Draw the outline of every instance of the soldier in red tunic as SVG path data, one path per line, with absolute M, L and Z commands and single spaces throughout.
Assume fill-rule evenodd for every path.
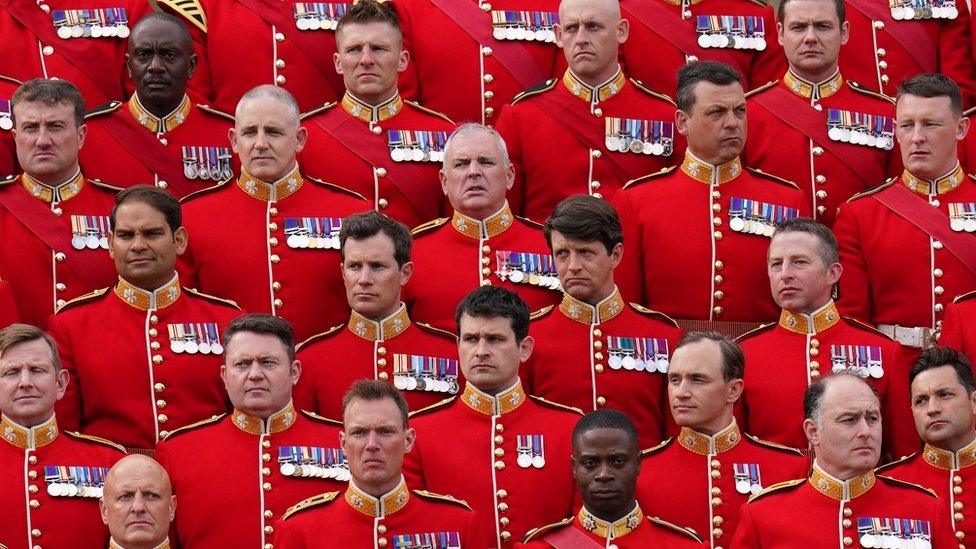
M 952 348 L 968 356 L 976 354 L 976 322 L 973 321 L 976 317 L 976 290 L 957 297 L 953 302 L 946 307 L 943 325 L 940 331 L 939 340 L 939 345 Z
M 149 456 L 134 454 L 122 459 L 111 468 L 105 479 L 101 501 L 102 520 L 108 527 L 111 534 L 109 549 L 168 549 L 170 524 L 175 519 L 176 501 L 169 476 L 163 467 Z

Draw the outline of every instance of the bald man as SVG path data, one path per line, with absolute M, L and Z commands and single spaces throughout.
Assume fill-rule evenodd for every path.
M 160 549 L 169 547 L 168 533 L 170 524 L 174 518 L 177 504 L 167 472 L 153 459 L 141 454 L 133 454 L 122 459 L 113 466 L 106 477 L 100 502 L 102 520 L 108 527 L 111 534 L 109 549 Z

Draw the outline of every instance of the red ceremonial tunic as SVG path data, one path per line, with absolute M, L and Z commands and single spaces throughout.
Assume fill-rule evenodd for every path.
M 856 83 L 844 80 L 839 72 L 826 81 L 816 84 L 806 82 L 788 71 L 781 81 L 751 92 L 748 102 L 749 137 L 743 155 L 749 165 L 775 175 L 792 178 L 804 192 L 807 202 L 818 221 L 832 227 L 838 207 L 853 195 L 902 170 L 900 155 L 894 140 L 894 101 L 870 91 Z M 880 126 L 890 148 L 836 141 L 829 137 L 843 130 L 831 131 L 830 112 L 839 111 L 841 120 L 867 114 L 873 117 L 872 121 Z M 816 119 L 816 133 L 802 131 L 793 124 Z M 780 103 L 788 105 L 789 109 L 782 109 Z
M 885 449 L 893 455 L 900 456 L 917 450 L 919 446 L 910 405 L 908 374 L 912 365 L 898 343 L 853 319 L 842 318 L 832 301 L 811 315 L 782 310 L 778 324 L 771 324 L 745 335 L 739 340 L 746 358 L 745 382 L 740 408 L 744 429 L 766 440 L 793 447 L 806 448 L 808 444 L 803 428 L 803 395 L 810 384 L 835 369 L 853 369 L 875 388 L 882 405 Z
M 503 109 L 496 128 L 505 140 L 512 162 L 516 167 L 516 182 L 511 195 L 517 213 L 538 222 L 544 222 L 561 200 L 575 194 L 588 194 L 609 200 L 628 181 L 678 163 L 684 152 L 686 140 L 674 128 L 675 105 L 671 98 L 652 91 L 635 80 L 628 81 L 621 70 L 603 84 L 594 87 L 582 82 L 567 68 L 561 81 L 549 80 L 542 86 L 524 93 Z
M 625 304 L 616 288 L 611 295 L 595 305 L 590 305 L 565 294 L 559 307 L 550 307 L 533 315 L 530 333 L 536 341 L 533 352 L 522 368 L 522 377 L 530 394 L 589 411 L 604 408 L 616 409 L 627 414 L 637 426 L 641 448 L 652 446 L 666 438 L 669 431 L 674 431 L 670 417 L 666 391 L 666 374 L 669 358 L 682 334 L 671 318 L 639 306 Z
M 306 500 L 288 510 L 280 527 L 279 549 L 329 549 L 338 547 L 382 549 L 388 547 L 408 547 L 407 543 L 426 543 L 416 547 L 482 549 L 488 547 L 478 526 L 477 516 L 464 501 L 420 490 L 409 491 L 403 479 L 396 487 L 379 498 L 371 496 L 350 482 L 343 496 L 338 498 L 339 492 L 325 493 Z
M 963 141 L 959 142 L 958 149 L 959 159 L 964 170 L 968 173 L 976 172 L 976 132 L 969 131 Z M 972 115 L 976 114 L 976 107 L 966 110 L 964 115 L 968 117 L 970 121 L 970 129 L 972 129 L 972 125 L 976 118 Z
M 793 183 L 752 170 L 744 170 L 738 157 L 722 166 L 713 166 L 697 159 L 689 150 L 680 168 L 635 180 L 614 198 L 614 204 L 620 216 L 628 249 L 617 272 L 617 280 L 624 297 L 678 319 L 742 322 L 760 322 L 775 319 L 777 312 L 766 283 L 766 253 L 771 233 L 778 219 L 797 215 L 810 215 L 802 193 Z M 737 203 L 752 205 L 755 211 L 730 211 Z M 744 219 L 745 227 L 739 233 L 732 228 Z M 764 234 L 747 233 L 750 227 Z
M 679 434 L 658 446 L 645 450 L 637 485 L 637 499 L 648 513 L 679 524 L 687 525 L 703 536 L 708 547 L 727 547 L 739 521 L 739 510 L 750 495 L 775 483 L 806 476 L 807 459 L 797 450 L 772 444 L 741 433 L 734 419 L 729 426 L 711 436 L 683 427 Z
M 13 297 L 13 292 L 9 284 L 5 280 L 0 280 L 0 329 L 14 323 L 19 322 L 19 316 L 16 304 Z
M 976 296 L 976 292 L 970 292 L 956 298 L 954 302 L 946 307 L 944 319 L 938 342 L 940 346 L 950 347 L 964 353 L 967 357 L 976 355 L 976 310 L 976 300 L 972 300 Z
M 187 96 L 175 110 L 163 118 L 157 118 L 146 110 L 139 101 L 137 94 L 133 94 L 127 103 L 114 102 L 86 116 L 88 130 L 85 145 L 80 151 L 79 160 L 85 173 L 94 178 L 111 180 L 119 186 L 128 187 L 138 184 L 149 184 L 168 189 L 177 199 L 230 178 L 239 170 L 239 163 L 232 155 L 227 131 L 233 127 L 233 117 L 205 106 L 192 104 Z
M 469 383 L 460 397 L 412 415 L 411 424 L 417 434 L 416 446 L 405 457 L 404 474 L 409 484 L 442 493 L 447 492 L 469 503 L 476 512 L 491 547 L 510 547 L 519 540 L 535 525 L 550 523 L 571 513 L 575 488 L 569 457 L 572 453 L 572 431 L 581 413 L 527 395 L 518 381 L 514 386 L 494 396 L 486 394 Z
M 53 414 L 46 422 L 29 429 L 15 423 L 4 415 L 0 421 L 0 483 L 4 488 L 0 497 L 0 537 L 9 549 L 28 549 L 40 547 L 90 549 L 103 549 L 108 545 L 109 531 L 101 519 L 98 501 L 105 475 L 110 467 L 125 455 L 121 447 L 104 440 L 59 430 Z
M 187 250 L 179 259 L 178 268 L 186 286 L 232 299 L 248 312 L 265 312 L 286 318 L 293 326 L 295 339 L 300 340 L 341 323 L 349 313 L 341 274 L 338 235 L 342 218 L 369 209 L 363 197 L 340 187 L 302 176 L 297 168 L 272 184 L 254 178 L 243 171 L 235 183 L 224 183 L 188 197 L 183 202 L 183 221 L 190 235 Z
M 457 342 L 453 334 L 411 321 L 405 306 L 401 305 L 399 309 L 387 317 L 376 322 L 353 311 L 344 324 L 310 338 L 299 345 L 297 357 L 303 364 L 302 375 L 295 389 L 294 397 L 296 406 L 330 417 L 342 417 L 342 397 L 354 381 L 361 379 L 378 379 L 393 383 L 402 390 L 411 410 L 417 410 L 429 406 L 461 391 L 464 383 L 457 360 Z
M 528 220 L 514 216 L 507 204 L 483 220 L 477 220 L 455 211 L 451 218 L 442 218 L 414 229 L 413 253 L 414 273 L 411 279 L 403 288 L 403 298 L 413 317 L 439 328 L 453 332 L 457 330 L 455 314 L 458 303 L 471 291 L 483 285 L 498 285 L 517 293 L 533 310 L 558 302 L 560 294 L 555 269 L 543 232 L 538 225 Z M 515 269 L 522 273 L 512 278 Z
M 514 547 L 528 549 L 537 548 L 590 547 L 594 548 L 641 549 L 652 547 L 656 549 L 681 549 L 702 547 L 702 540 L 691 530 L 651 516 L 645 516 L 636 502 L 634 510 L 611 524 L 591 514 L 583 505 L 575 517 L 567 518 L 560 522 L 532 530 L 526 538 L 525 542 L 516 544 Z
M 297 411 L 290 404 L 264 421 L 236 410 L 230 415 L 221 415 L 173 433 L 158 446 L 157 458 L 169 473 L 180 510 L 174 523 L 175 539 L 180 547 L 263 549 L 276 542 L 276 530 L 281 517 L 290 506 L 323 491 L 344 489 L 349 470 L 334 459 L 344 458 L 339 445 L 340 422 Z M 290 468 L 293 455 L 305 456 L 301 465 Z M 330 458 L 337 466 L 330 467 Z
M 948 513 L 957 539 L 962 544 L 971 543 L 976 535 L 976 505 L 972 495 L 976 485 L 976 442 L 972 442 L 957 451 L 952 452 L 926 444 L 921 451 L 889 464 L 880 467 L 877 471 L 889 477 L 919 485 L 935 492 L 942 501 L 944 511 Z
M 4 179 L 19 172 L 19 166 L 17 158 L 13 132 L 14 124 L 12 118 L 12 111 L 9 102 L 16 89 L 20 86 L 20 82 L 12 78 L 0 75 L 0 178 Z
M 445 113 L 458 123 L 475 122 L 491 125 L 495 124 L 503 106 L 524 90 L 558 74 L 566 66 L 562 52 L 554 43 L 525 40 L 498 39 L 493 36 L 493 16 L 505 19 L 505 14 L 496 12 L 528 12 L 558 18 L 558 0 L 448 0 L 393 0 L 393 4 L 399 16 L 404 38 L 404 50 L 411 52 L 410 65 L 400 78 L 401 88 L 407 98 L 415 98 L 428 107 Z M 449 6 L 453 10 L 450 14 L 439 6 Z
M 429 154 L 431 150 L 443 151 L 443 144 L 439 142 L 438 135 L 444 142 L 454 127 L 453 122 L 439 113 L 424 108 L 416 103 L 403 101 L 398 94 L 377 108 L 366 104 L 346 93 L 340 105 L 330 104 L 303 115 L 303 126 L 308 129 L 309 137 L 306 146 L 299 158 L 302 169 L 311 176 L 335 182 L 367 197 L 372 208 L 411 227 L 438 217 L 443 197 L 438 176 L 441 165 L 437 154 Z M 427 147 L 428 154 L 421 160 L 394 161 L 392 145 L 397 144 L 407 134 L 407 141 L 417 143 L 414 148 L 400 146 L 395 148 L 419 151 L 423 148 L 417 141 L 418 132 L 437 147 Z
M 240 312 L 235 304 L 181 287 L 179 278 L 175 274 L 171 281 L 153 292 L 141 289 L 120 278 L 113 289 L 105 288 L 71 302 L 52 317 L 48 329 L 57 342 L 63 366 L 70 372 L 72 382 L 56 407 L 64 427 L 113 440 L 129 448 L 151 449 L 171 431 L 227 410 L 226 395 L 219 373 L 224 329 Z
M 0 182 L 0 238 L 4 244 L 0 248 L 0 276 L 10 284 L 21 321 L 43 328 L 52 314 L 68 301 L 91 291 L 114 284 L 116 276 L 114 265 L 107 252 L 108 218 L 118 189 L 83 177 L 80 172 L 70 180 L 56 187 L 49 187 L 24 174 Z M 56 226 L 63 222 L 64 228 L 41 237 L 22 221 L 31 219 Z M 68 255 L 76 245 L 81 245 L 76 257 Z M 36 204 L 23 200 L 28 195 L 36 197 Z M 95 237 L 89 239 L 94 248 L 86 246 L 86 237 Z M 8 208 L 8 201 L 17 202 Z M 57 245 L 52 248 L 48 240 Z M 45 220 L 39 216 L 51 216 Z
M 621 58 L 629 74 L 653 89 L 672 96 L 676 93 L 676 72 L 692 58 L 725 62 L 733 66 L 743 77 L 743 89 L 753 89 L 781 76 L 786 69 L 786 60 L 776 35 L 774 9 L 771 5 L 755 0 L 704 0 L 688 2 L 660 0 L 621 0 L 621 15 L 630 22 L 630 35 L 622 47 Z M 670 36 L 680 32 L 685 40 L 696 41 L 700 35 L 697 29 L 698 17 L 731 16 L 761 19 L 764 27 L 764 50 L 726 48 L 698 48 L 696 55 L 678 47 Z M 676 26 L 670 19 L 657 18 L 649 12 L 652 4 L 669 11 L 675 19 L 680 18 L 685 26 Z
M 953 549 L 957 547 L 951 528 L 941 508 L 941 503 L 934 494 L 920 487 L 882 476 L 875 476 L 872 470 L 844 482 L 824 472 L 815 463 L 810 478 L 782 483 L 753 497 L 749 503 L 742 506 L 740 522 L 731 544 L 731 549 L 794 549 L 799 538 L 807 547 L 848 547 L 861 548 L 882 547 L 876 543 L 903 543 L 910 536 L 929 542 L 932 549 Z M 902 535 L 895 540 L 894 528 Z
M 937 327 L 942 319 L 945 307 L 956 296 L 976 289 L 976 274 L 967 268 L 945 244 L 875 199 L 899 192 L 902 184 L 916 194 L 916 210 L 923 216 L 930 207 L 942 213 L 945 225 L 950 225 L 949 204 L 961 204 L 971 208 L 976 201 L 976 183 L 958 168 L 933 182 L 917 179 L 906 170 L 900 179 L 892 179 L 876 189 L 857 195 L 841 207 L 835 226 L 844 273 L 838 306 L 842 312 L 875 325 L 897 325 L 910 330 L 917 326 L 923 332 Z M 976 239 L 969 233 L 952 229 L 962 241 L 971 246 L 976 244 Z M 906 344 L 914 343 L 895 334 L 895 338 Z

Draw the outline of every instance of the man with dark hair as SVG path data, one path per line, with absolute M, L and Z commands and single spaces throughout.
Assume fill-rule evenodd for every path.
M 688 149 L 679 169 L 672 169 L 632 181 L 613 201 L 620 215 L 626 242 L 634 253 L 624 255 L 618 278 L 623 297 L 682 320 L 710 322 L 709 328 L 728 334 L 740 335 L 760 322 L 775 319 L 775 305 L 754 282 L 762 275 L 761 262 L 768 238 L 778 223 L 797 216 L 810 214 L 802 193 L 793 183 L 743 167 L 739 156 L 746 142 L 746 104 L 740 77 L 731 66 L 716 62 L 704 61 L 685 65 L 678 73 L 676 128 L 688 139 Z
M 692 528 L 703 536 L 711 548 L 728 547 L 739 520 L 739 509 L 748 497 L 773 484 L 804 476 L 807 461 L 798 450 L 766 442 L 742 432 L 733 415 L 733 409 L 742 394 L 745 360 L 741 349 L 733 340 L 714 332 L 688 332 L 674 351 L 667 377 L 667 394 L 673 419 L 681 429 L 677 436 L 656 447 L 645 451 L 637 487 L 637 499 L 648 513 Z M 683 494 L 680 498 L 669 498 L 664 494 Z
M 241 172 L 236 181 L 227 181 L 184 198 L 186 225 L 193 236 L 179 268 L 189 286 L 233 299 L 247 311 L 268 313 L 285 318 L 293 325 L 298 341 L 343 322 L 348 310 L 340 291 L 341 279 L 334 266 L 340 260 L 338 237 L 343 218 L 370 208 L 365 199 L 352 191 L 303 175 L 295 156 L 306 145 L 307 131 L 300 124 L 298 106 L 294 97 L 284 89 L 266 85 L 252 89 L 242 97 L 237 107 L 235 127 L 230 133 L 232 147 L 241 160 Z
M 103 251 L 107 245 L 108 225 L 106 216 L 118 189 L 85 177 L 79 169 L 78 153 L 85 141 L 87 129 L 83 122 L 85 103 L 77 89 L 68 81 L 35 79 L 20 86 L 11 99 L 11 114 L 18 159 L 24 173 L 0 180 L 0 229 L 4 242 L 0 249 L 0 277 L 11 285 L 19 320 L 44 328 L 50 315 L 69 300 L 112 283 L 115 277 L 108 254 Z
M 495 130 L 481 124 L 466 123 L 453 133 L 445 146 L 445 156 L 440 176 L 442 188 L 454 210 L 452 217 L 437 219 L 413 229 L 415 275 L 411 283 L 404 288 L 404 300 L 415 317 L 442 329 L 454 330 L 454 315 L 458 302 L 473 289 L 488 284 L 501 286 L 518 293 L 532 309 L 537 309 L 557 302 L 560 288 L 542 231 L 532 221 L 513 215 L 507 196 L 514 183 L 515 169 L 509 159 L 505 142 Z
M 562 49 L 568 66 L 560 80 L 551 79 L 518 95 L 511 104 L 504 107 L 497 124 L 498 131 L 506 138 L 516 171 L 514 201 L 517 214 L 542 222 L 561 199 L 580 193 L 610 199 L 628 180 L 672 166 L 685 150 L 685 139 L 674 131 L 675 105 L 671 98 L 627 77 L 618 60 L 618 49 L 629 39 L 628 19 L 622 19 L 618 0 L 561 0 L 559 8 L 559 22 L 554 25 L 556 42 Z
M 958 547 L 942 502 L 931 492 L 917 485 L 874 474 L 881 453 L 882 423 L 881 406 L 874 389 L 854 371 L 842 371 L 819 379 L 808 387 L 804 396 L 804 431 L 815 453 L 811 474 L 806 478 L 779 483 L 753 496 L 741 509 L 741 518 L 731 544 L 731 549 L 794 548 L 800 535 L 807 547 L 860 547 L 867 548 L 910 543 L 926 547 L 949 549 Z
M 487 547 L 477 516 L 465 501 L 423 490 L 410 490 L 401 471 L 404 458 L 415 446 L 416 434 L 408 423 L 406 401 L 397 389 L 382 381 L 359 380 L 352 385 L 343 397 L 343 414 L 342 447 L 348 457 L 351 480 L 341 499 L 338 492 L 324 493 L 301 502 L 285 512 L 280 529 L 280 547 L 287 549 L 305 549 L 343 547 L 366 547 L 381 549 L 388 546 L 403 547 L 422 537 L 426 547 L 446 548 L 457 547 L 480 549 Z
M 976 264 L 968 254 L 976 244 L 976 237 L 965 229 L 972 224 L 967 204 L 976 202 L 976 183 L 965 175 L 958 161 L 957 143 L 963 139 L 969 129 L 969 119 L 962 117 L 959 87 L 943 74 L 921 74 L 903 82 L 900 87 L 896 107 L 896 133 L 905 170 L 900 178 L 892 178 L 874 189 L 856 195 L 840 208 L 835 226 L 845 277 L 838 306 L 842 312 L 869 323 L 906 346 L 923 348 L 934 344 L 934 334 L 941 326 L 945 309 L 954 297 L 976 289 Z
M 749 94 L 747 105 L 752 135 L 743 154 L 751 166 L 773 174 L 795 177 L 816 219 L 830 226 L 833 222 L 837 207 L 852 196 L 901 171 L 900 156 L 894 152 L 894 101 L 842 76 L 837 63 L 840 52 L 849 39 L 850 23 L 844 20 L 844 0 L 786 0 L 779 3 L 779 21 L 776 26 L 778 38 L 783 45 L 789 67 L 777 82 L 772 82 Z
M 532 330 L 536 337 L 535 350 L 523 369 L 522 375 L 528 391 L 537 396 L 590 411 L 608 407 L 623 411 L 637 423 L 641 447 L 657 445 L 671 430 L 663 397 L 668 361 L 681 333 L 673 321 L 665 315 L 623 301 L 614 281 L 614 272 L 624 254 L 623 239 L 619 219 L 611 204 L 593 196 L 574 196 L 561 201 L 546 222 L 544 229 L 564 292 L 559 307 L 550 306 L 533 315 Z
M 403 48 L 403 40 L 396 13 L 390 4 L 364 0 L 350 6 L 342 18 L 336 34 L 338 53 L 334 54 L 335 71 L 342 75 L 345 91 L 340 102 L 331 102 L 303 115 L 310 133 L 310 146 L 301 156 L 302 167 L 313 176 L 336 181 L 366 196 L 373 208 L 411 227 L 440 216 L 442 199 L 437 183 L 437 163 L 443 156 L 445 141 L 455 124 L 446 116 L 401 98 L 396 79 L 407 68 L 411 52 Z M 445 73 L 456 74 L 446 65 L 439 65 Z
M 897 457 L 918 449 L 918 439 L 905 425 L 910 424 L 910 411 L 907 402 L 909 360 L 896 342 L 856 320 L 841 316 L 832 298 L 832 291 L 840 282 L 843 269 L 839 261 L 836 239 L 828 227 L 809 218 L 796 218 L 779 226 L 770 241 L 766 264 L 771 295 L 781 310 L 778 323 L 770 323 L 743 336 L 740 340 L 748 365 L 739 413 L 747 432 L 773 442 L 799 448 L 806 446 L 807 440 L 799 426 L 802 422 L 800 402 L 806 387 L 825 374 L 852 367 L 879 393 L 885 419 L 884 444 L 886 452 Z
M 342 258 L 341 271 L 351 315 L 341 324 L 308 339 L 299 345 L 299 358 L 309 366 L 303 379 L 296 389 L 296 405 L 331 418 L 341 414 L 340 401 L 345 388 L 357 379 L 376 379 L 391 383 L 404 392 L 411 408 L 418 409 L 439 402 L 446 396 L 456 394 L 463 388 L 463 378 L 457 364 L 456 338 L 449 332 L 413 321 L 401 297 L 402 288 L 412 277 L 411 238 L 408 228 L 393 219 L 372 211 L 346 218 L 339 236 Z
M 235 304 L 183 286 L 175 268 L 177 256 L 184 252 L 188 238 L 187 229 L 181 226 L 180 204 L 163 189 L 141 184 L 120 192 L 110 216 L 109 253 L 115 262 L 118 278 L 114 287 L 101 289 L 65 304 L 49 322 L 51 335 L 57 340 L 66 367 L 75 380 L 57 407 L 65 427 L 113 440 L 131 449 L 153 449 L 167 432 L 226 410 L 226 399 L 219 380 L 220 333 L 240 311 Z
M 105 440 L 60 429 L 54 405 L 63 395 L 71 380 L 67 371 L 62 369 L 55 342 L 39 328 L 24 324 L 14 324 L 0 330 L 0 469 L 0 511 L 4 518 L 0 523 L 0 537 L 13 549 L 29 549 L 32 543 L 83 549 L 105 549 L 110 535 L 100 520 L 97 500 L 108 468 L 125 455 L 123 448 Z
M 193 103 L 185 91 L 197 67 L 197 59 L 189 32 L 182 20 L 164 12 L 153 12 L 136 22 L 127 44 L 126 63 L 129 77 L 136 89 L 126 103 L 115 101 L 97 108 L 87 116 L 88 133 L 87 146 L 82 150 L 80 162 L 88 175 L 113 181 L 117 185 L 127 187 L 141 183 L 149 183 L 168 190 L 178 198 L 233 177 L 232 155 L 227 140 L 228 130 L 233 127 L 233 116 Z
M 976 518 L 966 500 L 976 484 L 976 395 L 972 367 L 967 357 L 948 347 L 933 347 L 923 351 L 911 371 L 911 405 L 918 434 L 926 443 L 918 452 L 877 469 L 888 476 L 923 486 L 933 491 L 942 499 L 951 518 L 956 537 L 962 544 L 976 536 Z
M 507 547 L 521 539 L 532 527 L 563 519 L 572 511 L 574 487 L 566 459 L 571 450 L 571 431 L 581 411 L 529 396 L 519 379 L 519 367 L 532 353 L 534 339 L 528 335 L 529 310 L 521 298 L 507 289 L 484 285 L 467 295 L 457 307 L 457 321 L 459 337 L 458 353 L 467 384 L 462 395 L 414 413 L 413 424 L 417 434 L 417 442 L 412 453 L 408 455 L 404 471 L 408 484 L 450 494 L 467 501 L 478 514 L 491 547 Z
M 246 549 L 261 549 L 275 543 L 277 524 L 285 510 L 302 500 L 323 491 L 343 488 L 348 478 L 345 456 L 339 444 L 340 422 L 295 409 L 292 402 L 292 390 L 302 372 L 302 364 L 295 358 L 291 327 L 286 320 L 266 314 L 249 314 L 233 319 L 224 335 L 224 363 L 220 368 L 220 374 L 234 411 L 230 414 L 221 414 L 171 432 L 159 446 L 157 456 L 170 475 L 174 491 L 179 499 L 179 511 L 175 523 L 175 543 L 182 547 L 230 547 Z
M 624 413 L 610 409 L 591 411 L 577 422 L 572 435 L 573 452 L 572 457 L 573 473 L 583 504 L 576 516 L 530 531 L 524 543 L 515 546 L 524 548 L 601 547 L 671 549 L 701 547 L 702 540 L 693 531 L 645 514 L 635 496 L 638 474 L 641 470 L 640 449 L 635 426 Z

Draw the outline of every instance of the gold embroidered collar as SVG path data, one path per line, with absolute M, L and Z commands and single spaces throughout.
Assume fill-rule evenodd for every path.
M 451 225 L 457 232 L 474 239 L 486 239 L 494 237 L 506 231 L 512 224 L 514 217 L 506 200 L 502 208 L 489 216 L 483 220 L 478 220 L 465 215 L 455 210 L 452 218 Z
M 616 95 L 623 89 L 626 84 L 626 78 L 618 64 L 618 71 L 609 79 L 605 82 L 595 86 L 591 86 L 580 79 L 568 68 L 565 72 L 562 81 L 564 86 L 574 95 L 589 103 L 597 103 L 608 100 Z
M 729 162 L 717 166 L 706 162 L 696 157 L 690 150 L 686 150 L 685 157 L 681 165 L 681 170 L 690 177 L 700 182 L 707 184 L 723 184 L 733 180 L 739 176 L 743 171 L 741 161 L 738 156 Z
M 170 543 L 168 538 L 161 543 L 154 547 L 153 549 L 170 549 Z M 126 549 L 124 547 L 114 540 L 114 538 L 110 538 L 110 542 L 109 549 Z
M 912 174 L 907 169 L 903 172 L 902 179 L 905 186 L 910 190 L 924 196 L 947 193 L 958 187 L 965 180 L 965 174 L 958 161 L 955 168 L 946 174 L 933 180 L 926 180 L 918 178 Z
M 6 415 L 0 414 L 0 436 L 10 444 L 21 449 L 35 449 L 48 445 L 58 437 L 59 431 L 54 413 L 46 422 L 30 428 L 22 426 L 9 419 Z
M 398 114 L 403 109 L 403 101 L 398 92 L 391 98 L 376 106 L 370 105 L 357 98 L 347 91 L 343 97 L 341 104 L 343 109 L 352 116 L 369 123 L 374 123 L 387 120 Z
M 711 436 L 698 432 L 684 426 L 678 436 L 678 441 L 681 446 L 690 451 L 702 455 L 711 455 L 723 453 L 733 448 L 739 443 L 742 438 L 734 417 L 732 421 L 728 426 L 717 433 Z
M 185 93 L 182 101 L 172 112 L 161 118 L 157 117 L 146 109 L 141 103 L 138 97 L 138 93 L 134 93 L 128 102 L 128 110 L 136 121 L 152 133 L 164 133 L 173 130 L 180 125 L 186 120 L 190 113 L 192 105 L 187 95 Z
M 173 277 L 168 283 L 153 291 L 148 291 L 130 284 L 120 277 L 114 289 L 114 293 L 125 303 L 141 311 L 164 309 L 177 301 L 181 294 L 178 274 L 174 273 Z
M 625 303 L 620 294 L 619 289 L 615 286 L 612 293 L 594 306 L 576 299 L 565 291 L 559 309 L 565 316 L 582 324 L 599 324 L 610 320 L 620 314 L 625 309 Z
M 518 379 L 513 386 L 493 396 L 479 390 L 471 383 L 467 383 L 461 397 L 463 403 L 470 408 L 485 415 L 492 416 L 503 415 L 519 408 L 526 401 L 526 395 L 520 381 Z
M 242 431 L 255 435 L 265 435 L 278 433 L 286 430 L 294 424 L 297 418 L 297 413 L 290 400 L 289 403 L 281 410 L 264 419 L 252 416 L 236 409 L 232 412 L 232 421 L 234 425 Z
M 827 497 L 837 500 L 852 500 L 869 491 L 877 481 L 873 470 L 845 481 L 840 480 L 822 470 L 814 459 L 812 471 L 808 481 L 813 488 Z
M 360 338 L 370 341 L 379 341 L 392 339 L 406 330 L 411 323 L 405 304 L 401 303 L 396 311 L 380 321 L 374 321 L 353 310 L 347 328 Z
M 237 180 L 237 184 L 243 191 L 257 200 L 266 201 L 280 201 L 295 193 L 303 184 L 303 178 L 296 163 L 295 167 L 285 175 L 273 183 L 269 183 L 254 177 L 242 168 L 241 173 Z
M 799 77 L 792 72 L 792 70 L 788 70 L 783 79 L 787 88 L 797 95 L 807 99 L 823 99 L 834 95 L 841 87 L 844 81 L 838 70 L 835 70 L 834 75 L 819 83 L 812 83 Z
M 636 501 L 634 509 L 621 518 L 611 523 L 597 517 L 588 511 L 585 506 L 582 506 L 577 516 L 579 523 L 583 529 L 602 538 L 616 539 L 624 536 L 636 530 L 643 521 L 644 515 L 638 503 Z
M 954 452 L 938 448 L 926 443 L 923 449 L 923 459 L 931 465 L 937 468 L 947 470 L 962 469 L 976 464 L 976 440 L 974 440 L 964 447 Z
M 25 172 L 21 176 L 21 184 L 31 195 L 47 203 L 57 203 L 66 201 L 80 193 L 84 186 L 85 182 L 80 169 L 70 178 L 64 182 L 55 186 L 50 186 L 35 179 Z
M 405 481 L 401 475 L 400 481 L 394 489 L 378 498 L 368 494 L 356 486 L 355 482 L 350 480 L 344 498 L 347 503 L 362 514 L 373 517 L 384 517 L 389 516 L 403 509 L 408 503 L 410 496 Z
M 790 311 L 783 309 L 780 316 L 779 325 L 785 329 L 792 332 L 805 335 L 810 334 L 816 334 L 825 330 L 837 324 L 840 320 L 840 315 L 836 308 L 834 301 L 830 300 L 828 303 L 816 311 L 811 315 Z

